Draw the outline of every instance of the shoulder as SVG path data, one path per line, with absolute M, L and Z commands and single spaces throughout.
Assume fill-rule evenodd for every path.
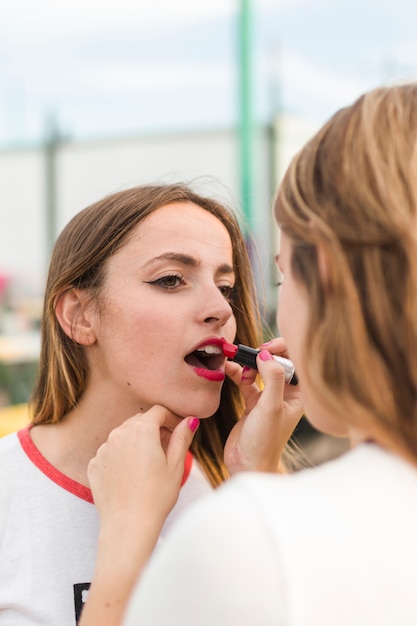
M 14 432 L 12 433 L 0 438 L 0 468 L 5 471 L 9 468 L 11 463 L 21 457 L 22 450 L 19 438 L 19 432 Z
M 296 519 L 301 513 L 304 520 L 306 510 L 313 516 L 325 517 L 332 512 L 339 514 L 352 508 L 386 506 L 394 500 L 408 498 L 410 491 L 417 489 L 417 469 L 397 456 L 373 444 L 364 443 L 339 457 L 313 468 L 305 469 L 288 475 L 240 474 L 226 485 L 223 499 L 237 498 L 244 499 L 259 511 L 269 511 L 278 514 L 284 507 L 286 520 L 293 515 Z
M 140 624 L 139 615 L 147 615 L 146 626 L 161 626 L 175 616 L 175 625 L 192 626 L 196 614 L 201 615 L 199 626 L 237 623 L 241 625 L 288 623 L 301 611 L 307 615 L 326 603 L 316 601 L 329 588 L 361 590 L 378 574 L 383 579 L 379 589 L 396 587 L 396 596 L 405 602 L 403 591 L 417 575 L 417 547 L 414 537 L 417 520 L 417 503 L 411 495 L 417 488 L 417 470 L 396 457 L 371 445 L 363 445 L 335 460 L 314 468 L 283 476 L 247 473 L 239 475 L 194 504 L 178 522 L 148 566 L 134 595 L 126 626 Z M 332 608 L 336 624 L 341 616 L 336 594 Z M 401 537 L 388 541 L 386 537 L 393 537 L 392 529 L 402 527 Z M 380 546 L 384 546 L 384 559 L 389 566 L 380 565 Z
M 3 453 L 3 451 L 7 450 L 14 446 L 18 441 L 19 433 L 21 431 L 16 431 L 18 432 L 13 432 L 4 436 L 0 437 L 0 453 Z
M 270 542 L 258 514 L 239 481 L 232 480 L 194 503 L 173 528 L 163 545 L 157 550 L 143 575 L 133 598 L 125 626 L 132 626 L 141 622 L 140 616 L 146 615 L 146 626 L 158 626 L 169 623 L 184 626 L 194 626 L 197 614 L 199 626 L 206 626 L 237 623 L 241 626 L 252 626 L 257 623 L 273 623 L 285 608 L 280 590 L 284 588 Z M 271 622 L 265 620 L 265 616 L 270 616 Z
M 6 520 L 11 503 L 18 489 L 18 485 L 21 480 L 24 473 L 23 466 L 25 461 L 25 457 L 19 439 L 19 434 L 15 432 L 0 438 L 0 520 Z
M 190 545 L 194 544 L 199 556 L 210 560 L 222 545 L 250 559 L 258 560 L 262 556 L 267 567 L 274 569 L 276 562 L 285 563 L 291 561 L 291 551 L 302 553 L 309 548 L 312 536 L 318 548 L 333 540 L 337 542 L 339 534 L 344 531 L 354 544 L 357 538 L 352 528 L 371 532 L 377 522 L 382 534 L 395 519 L 408 519 L 417 521 L 417 501 L 409 495 L 417 490 L 417 470 L 397 457 L 373 445 L 364 444 L 339 458 L 314 468 L 283 476 L 259 473 L 242 473 L 228 481 L 210 494 L 198 500 L 180 520 L 177 537 L 173 551 L 184 549 L 190 554 Z M 277 557 L 268 564 L 266 555 Z
M 0 438 L 0 484 L 6 484 L 15 483 L 18 478 L 20 481 L 22 476 L 29 465 L 27 454 L 25 451 L 25 440 L 30 439 L 28 426 L 19 431 L 14 432 Z

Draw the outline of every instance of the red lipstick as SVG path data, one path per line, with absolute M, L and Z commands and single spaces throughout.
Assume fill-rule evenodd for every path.
M 187 364 L 191 366 L 196 374 L 201 377 L 214 382 L 223 382 L 225 378 L 224 365 L 224 353 L 222 349 L 224 338 L 214 337 L 209 337 L 197 345 L 192 352 L 186 355 L 184 359 Z
M 257 370 L 256 358 L 260 351 L 256 349 L 240 344 L 236 345 L 225 342 L 222 347 L 224 353 L 227 358 L 240 364 Z M 285 369 L 285 379 L 287 383 L 294 385 L 298 384 L 298 379 L 295 373 L 295 369 L 292 361 L 284 357 L 273 355 L 273 358 Z

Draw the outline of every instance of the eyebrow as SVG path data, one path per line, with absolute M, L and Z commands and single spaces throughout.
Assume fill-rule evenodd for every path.
M 174 252 L 166 252 L 162 254 L 149 260 L 143 267 L 147 267 L 159 261 L 171 260 L 176 261 L 184 265 L 192 267 L 198 267 L 201 262 L 194 257 L 186 254 Z M 219 266 L 217 272 L 224 274 L 234 274 L 235 272 L 232 266 L 228 264 L 223 264 Z

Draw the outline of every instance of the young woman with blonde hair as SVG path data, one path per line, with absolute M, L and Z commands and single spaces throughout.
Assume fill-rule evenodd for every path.
M 265 473 L 243 473 L 195 504 L 178 523 L 139 580 L 123 624 L 127 626 L 229 626 L 236 623 L 240 626 L 324 626 L 413 625 L 417 623 L 415 584 L 417 577 L 417 184 L 417 83 L 373 90 L 335 114 L 293 159 L 278 191 L 273 208 L 281 233 L 278 264 L 283 276 L 277 319 L 298 375 L 305 414 L 312 424 L 325 433 L 350 438 L 352 448 L 338 459 L 284 477 Z M 128 430 L 102 447 L 90 465 L 90 476 L 106 532 L 98 562 L 102 565 L 119 525 L 109 514 L 118 496 L 105 480 L 123 456 Z M 129 578 L 122 566 L 117 573 L 101 568 L 84 618 L 98 613 L 108 626 L 109 604 Z M 260 370 L 265 382 L 263 411 L 273 410 L 274 393 L 279 396 L 282 388 L 270 376 L 276 364 L 258 357 Z M 141 572 L 152 537 L 130 535 L 130 546 L 140 546 L 142 558 L 135 561 L 136 573 Z M 151 504 L 144 494 L 150 521 L 163 523 L 165 509 L 156 497 Z M 162 449 L 156 434 L 142 431 L 141 444 L 155 452 Z M 172 450 L 159 456 L 158 468 L 170 467 Z M 142 456 L 140 473 L 145 482 L 151 477 Z M 100 594 L 112 578 L 115 585 L 109 595 Z M 135 458 L 132 454 L 121 467 L 135 468 Z M 178 487 L 172 479 L 173 494 Z

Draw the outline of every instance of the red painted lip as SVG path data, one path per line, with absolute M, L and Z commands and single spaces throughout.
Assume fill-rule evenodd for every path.
M 213 345 L 218 346 L 222 348 L 225 343 L 227 343 L 225 339 L 221 337 L 222 338 L 216 337 L 210 337 L 212 338 L 208 338 L 197 345 L 192 349 L 192 352 L 207 345 Z
M 203 368 L 193 367 L 194 372 L 199 376 L 213 382 L 222 382 L 225 378 L 225 374 L 223 370 L 210 370 Z
M 212 382 L 223 382 L 225 378 L 224 368 L 213 370 L 207 369 L 199 366 L 190 364 L 196 374 L 200 377 Z M 189 354 L 207 345 L 219 346 L 223 351 L 223 346 L 226 341 L 223 337 L 210 337 L 197 344 Z

